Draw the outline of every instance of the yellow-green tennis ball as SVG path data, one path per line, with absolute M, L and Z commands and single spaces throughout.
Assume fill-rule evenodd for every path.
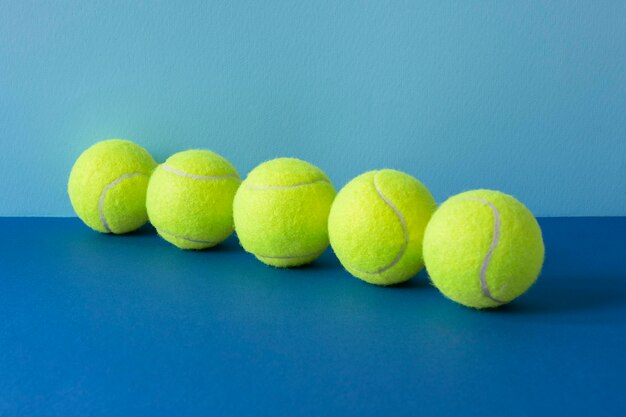
M 534 283 L 540 272 L 544 258 L 544 247 L 540 227 L 531 212 L 521 203 L 513 197 L 496 191 L 486 190 L 476 190 L 462 193 L 450 198 L 436 211 L 427 227 L 424 239 L 424 257 L 427 270 L 434 285 L 447 297 L 468 307 L 482 308 L 496 307 L 509 302 L 522 294 Z
M 353 275 L 369 283 L 379 285 L 391 285 L 406 281 L 415 275 L 423 267 L 422 254 L 422 240 L 425 227 L 436 207 L 436 202 L 426 187 L 414 177 L 396 170 L 385 169 L 367 172 L 351 180 L 338 194 L 333 204 L 329 217 L 329 233 L 331 246 L 345 269 Z
M 301 265 L 311 262 L 321 255 L 328 246 L 328 236 L 327 223 L 329 210 L 336 193 L 334 187 L 325 173 L 313 165 L 304 161 L 292 158 L 278 158 L 261 164 L 251 171 L 241 185 L 234 199 L 234 216 L 235 230 L 244 249 L 253 254 L 262 262 L 277 267 L 288 267 Z
M 207 150 L 190 150 L 174 154 L 170 157 L 154 171 L 149 183 L 146 202 L 149 218 L 159 235 L 169 242 L 182 249 L 202 249 L 214 246 L 226 239 L 233 231 L 232 205 L 234 196 L 240 183 L 240 177 L 233 165 L 220 155 Z
M 143 148 L 127 140 L 113 139 L 96 143 L 81 154 L 73 166 L 68 183 L 68 192 L 73 208 L 81 220 L 94 230 L 104 233 L 124 234 L 140 227 L 148 220 L 145 205 L 148 181 L 156 163 L 150 154 Z

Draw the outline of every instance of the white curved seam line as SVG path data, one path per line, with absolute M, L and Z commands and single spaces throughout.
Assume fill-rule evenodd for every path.
M 104 214 L 104 200 L 106 192 L 110 189 L 117 185 L 120 181 L 137 176 L 147 176 L 146 174 L 139 172 L 134 172 L 136 173 L 124 174 L 117 178 L 113 181 L 105 186 L 100 194 L 98 206 L 99 216 L 104 228 L 110 233 L 114 233 L 111 229 L 108 223 Z
M 157 228 L 158 232 L 161 233 L 171 236 L 175 238 L 187 241 L 194 243 L 209 244 L 216 244 L 220 242 L 195 239 L 186 237 L 178 235 L 175 234 L 164 230 L 159 228 Z
M 256 254 L 258 255 L 255 255 L 263 258 L 274 259 L 295 259 L 308 257 L 313 256 L 320 255 L 324 252 L 326 248 L 325 248 L 320 251 L 312 252 L 307 254 L 297 255 L 275 256 L 264 255 Z
M 480 278 L 481 290 L 484 296 L 493 301 L 500 304 L 504 304 L 505 302 L 496 298 L 492 295 L 487 283 L 486 274 L 492 258 L 493 254 L 499 243 L 500 237 L 501 221 L 499 212 L 496 206 L 489 201 L 479 198 L 470 198 L 476 201 L 478 201 L 490 207 L 492 211 L 494 219 L 494 228 L 492 241 L 489 249 L 482 263 L 480 271 Z
M 267 186 L 258 186 L 244 185 L 244 188 L 255 190 L 282 189 L 288 189 L 293 188 L 310 185 L 321 182 L 327 183 L 327 184 L 331 185 L 330 181 L 326 179 L 319 179 L 313 181 L 295 184 L 293 185 L 287 185 L 283 186 L 279 185 L 271 186 L 273 185 Z
M 232 174 L 220 175 L 212 176 L 191 174 L 171 167 L 164 163 L 161 166 L 164 170 L 173 173 L 173 174 L 189 178 L 201 180 L 216 180 L 233 178 L 239 180 L 240 180 L 239 176 Z
M 409 239 L 408 233 L 408 229 L 404 217 L 400 211 L 382 192 L 378 186 L 376 182 L 376 173 L 373 180 L 374 188 L 384 202 L 393 210 L 397 217 L 400 223 L 402 230 L 404 239 L 403 244 L 398 253 L 391 263 L 374 271 L 370 271 L 360 270 L 351 266 L 351 268 L 359 272 L 369 274 L 379 274 L 384 272 L 390 269 L 398 263 L 404 254 L 408 245 Z

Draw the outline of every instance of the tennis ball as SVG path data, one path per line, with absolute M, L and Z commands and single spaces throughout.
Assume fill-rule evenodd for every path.
M 369 283 L 379 285 L 390 285 L 403 282 L 411 278 L 423 267 L 422 254 L 422 238 L 425 227 L 436 207 L 436 202 L 426 187 L 414 177 L 396 170 L 386 169 L 377 171 L 369 171 L 351 180 L 338 194 L 333 204 L 329 217 L 329 235 L 332 248 L 345 269 L 353 275 Z
M 121 234 L 132 231 L 142 226 L 148 220 L 145 204 L 148 181 L 156 163 L 150 154 L 143 148 L 127 140 L 112 139 L 96 143 L 81 154 L 71 170 L 68 183 L 68 192 L 72 206 L 79 217 L 86 225 L 99 232 Z
M 226 239 L 233 231 L 232 203 L 236 191 L 240 183 L 240 178 L 235 168 L 224 158 L 217 154 L 207 150 L 188 150 L 172 155 L 154 171 L 148 186 L 146 203 L 149 218 L 159 235 L 169 242 L 182 249 L 202 249 L 214 246 Z
M 278 158 L 261 164 L 251 171 L 241 185 L 235 196 L 233 209 L 234 215 L 235 230 L 244 249 L 266 264 L 278 267 L 288 267 L 301 265 L 311 262 L 321 255 L 328 245 L 327 223 L 329 210 L 336 193 L 332 184 L 323 171 L 311 164 L 301 160 L 292 158 Z
M 544 258 L 544 247 L 540 227 L 531 212 L 521 203 L 513 197 L 496 191 L 486 190 L 476 190 L 462 193 L 450 198 L 436 211 L 426 229 L 424 240 L 424 257 L 427 270 L 434 285 L 447 297 L 468 307 L 481 308 L 496 307 L 509 302 L 522 294 L 534 283 L 540 272 Z

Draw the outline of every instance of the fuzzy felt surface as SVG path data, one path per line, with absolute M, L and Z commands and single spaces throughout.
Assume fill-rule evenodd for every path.
M 386 169 L 367 172 L 353 179 L 339 192 L 332 207 L 329 218 L 329 233 L 331 246 L 343 266 L 353 275 L 369 283 L 380 285 L 392 285 L 408 280 L 423 267 L 422 254 L 422 240 L 425 227 L 436 207 L 436 202 L 426 187 L 414 177 L 399 171 Z
M 428 273 L 434 285 L 447 297 L 466 306 L 477 308 L 495 307 L 511 301 L 523 293 L 534 283 L 540 272 L 544 258 L 544 246 L 540 227 L 531 212 L 514 197 L 493 190 L 475 190 L 462 193 L 450 198 L 436 211 L 427 228 L 424 239 L 424 257 Z
M 68 192 L 71 203 L 77 215 L 87 225 L 98 232 L 121 234 L 135 230 L 145 224 L 148 219 L 145 206 L 146 198 L 146 190 L 150 176 L 157 164 L 145 149 L 130 141 L 119 139 L 111 139 L 96 143 L 81 154 L 73 166 L 68 182 Z
M 319 257 L 328 245 L 327 221 L 331 205 L 336 193 L 332 184 L 324 172 L 310 163 L 292 158 L 278 158 L 261 164 L 249 173 L 236 194 L 233 207 L 235 228 L 242 247 L 263 262 L 276 267 L 288 267 L 306 264 Z
M 214 246 L 226 239 L 233 231 L 232 205 L 234 196 L 240 183 L 239 175 L 231 163 L 221 156 L 208 150 L 189 150 L 174 154 L 170 157 L 154 171 L 148 186 L 146 203 L 149 219 L 161 237 L 167 241 L 182 249 L 202 249 Z

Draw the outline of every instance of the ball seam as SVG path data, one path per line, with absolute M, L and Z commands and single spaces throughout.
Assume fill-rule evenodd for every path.
M 315 180 L 306 182 L 290 185 L 276 185 L 260 186 L 250 185 L 244 184 L 244 188 L 255 190 L 281 189 L 287 189 L 310 185 L 315 184 L 321 182 L 326 183 L 332 185 L 329 180 L 323 178 Z
M 104 199 L 107 191 L 114 187 L 123 180 L 134 177 L 139 176 L 148 176 L 141 172 L 130 173 L 124 174 L 117 178 L 113 181 L 105 186 L 102 191 L 99 198 L 98 207 L 99 216 L 104 228 L 105 228 L 108 233 L 115 233 L 111 229 L 108 223 L 104 214 Z
M 178 235 L 164 230 L 161 228 L 156 228 L 159 233 L 165 234 L 175 238 L 187 241 L 194 243 L 208 244 L 215 245 L 219 243 L 220 242 L 214 241 L 212 241 L 196 239 Z
M 309 253 L 306 254 L 296 255 L 272 256 L 268 255 L 254 254 L 255 256 L 264 258 L 273 259 L 293 259 L 304 258 L 312 256 L 318 256 L 322 254 L 324 252 L 326 248 L 324 248 L 324 249 Z
M 491 243 L 489 249 L 482 262 L 480 270 L 480 277 L 481 291 L 485 297 L 499 304 L 504 304 L 505 302 L 494 297 L 492 294 L 487 282 L 486 274 L 492 260 L 493 254 L 499 243 L 501 232 L 501 219 L 499 211 L 495 205 L 487 200 L 479 198 L 470 197 L 468 199 L 480 202 L 488 206 L 491 210 L 493 215 L 494 221 L 493 234 Z
M 178 169 L 171 167 L 164 163 L 160 165 L 164 170 L 179 176 L 195 179 L 202 180 L 215 180 L 232 178 L 240 180 L 239 176 L 235 174 L 215 175 L 214 176 L 210 175 L 200 175 L 188 173 Z
M 396 265 L 400 261 L 408 246 L 409 238 L 408 230 L 404 216 L 401 212 L 384 194 L 378 185 L 376 179 L 379 172 L 378 171 L 373 178 L 373 185 L 377 193 L 386 205 L 390 207 L 395 214 L 399 221 L 402 229 L 403 237 L 403 244 L 395 258 L 388 264 L 374 271 L 370 271 L 362 270 L 351 265 L 349 267 L 360 273 L 375 275 L 380 274 L 387 271 Z

